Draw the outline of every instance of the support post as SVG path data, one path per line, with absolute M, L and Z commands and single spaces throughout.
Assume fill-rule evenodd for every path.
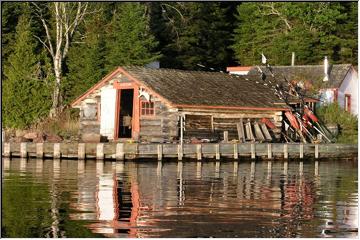
M 116 151 L 115 156 L 116 160 L 124 160 L 124 144 L 122 143 L 117 143 L 116 146 Z
M 196 146 L 197 160 L 201 160 L 202 158 L 202 145 L 201 144 L 197 144 Z
M 81 160 L 85 159 L 85 143 L 79 143 L 78 146 L 78 159 Z
M 238 159 L 238 146 L 236 142 L 233 146 L 234 152 L 234 159 Z
M 299 175 L 302 176 L 303 174 L 303 164 L 302 160 L 299 164 Z
M 157 149 L 158 161 L 161 161 L 162 159 L 163 153 L 163 149 L 161 144 L 159 144 L 158 146 L 157 144 Z
M 183 139 L 184 123 L 184 116 L 182 115 L 180 115 L 180 140 L 181 148 L 183 148 Z
M 219 160 L 220 158 L 220 148 L 219 144 L 216 144 L 215 147 L 215 156 L 216 160 Z
M 36 154 L 37 158 L 43 158 L 43 145 L 45 144 L 41 143 L 36 143 Z
M 299 148 L 300 146 L 300 151 L 299 149 L 300 155 L 300 159 L 303 159 L 304 155 L 304 147 L 303 143 L 300 143 Z
M 288 162 L 286 162 L 288 161 L 284 162 L 284 168 L 283 166 L 284 170 L 283 168 L 284 173 L 283 171 L 284 175 L 288 176 L 287 175 L 288 171 Z
M 317 161 L 315 161 L 315 176 L 318 176 L 319 174 L 319 162 Z
M 224 131 L 223 134 L 225 144 L 226 143 L 228 142 L 228 131 Z
M 60 143 L 54 143 L 53 150 L 53 158 L 58 159 L 62 158 L 61 157 L 60 148 Z
M 27 144 L 26 142 L 22 142 L 20 145 L 20 154 L 21 158 L 27 158 Z
M 100 160 L 104 159 L 104 143 L 98 143 L 96 149 L 96 159 Z
M 10 144 L 10 142 L 6 143 L 4 143 L 4 157 L 11 157 Z
M 284 159 L 288 159 L 288 145 L 286 142 L 284 145 Z
M 251 159 L 255 159 L 256 156 L 255 151 L 255 144 L 253 143 L 251 143 Z
M 270 143 L 267 144 L 267 149 L 268 159 L 272 159 L 272 144 Z
M 316 159 L 319 158 L 319 145 L 317 144 L 315 144 L 315 157 Z
M 178 160 L 182 160 L 183 156 L 183 154 L 182 149 L 183 149 L 181 145 L 178 145 L 177 148 Z

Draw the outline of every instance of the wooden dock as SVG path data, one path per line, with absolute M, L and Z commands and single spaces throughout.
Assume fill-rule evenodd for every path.
M 25 143 L 7 143 L 2 143 L 2 156 L 7 157 L 20 157 L 24 158 L 31 157 L 39 158 L 90 159 L 114 159 L 118 160 L 133 159 L 150 159 L 161 160 L 170 158 L 179 160 L 188 159 L 202 160 L 203 159 L 232 159 L 236 160 L 241 158 L 256 159 L 301 159 L 342 158 L 348 158 L 357 159 L 358 153 L 358 146 L 355 144 L 313 144 L 291 143 L 213 143 L 191 144 L 159 144 L 153 143 L 149 144 L 137 143 Z

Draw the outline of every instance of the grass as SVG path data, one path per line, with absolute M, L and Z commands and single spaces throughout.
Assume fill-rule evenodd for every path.
M 333 103 L 328 105 L 322 106 L 317 108 L 316 111 L 317 116 L 326 124 L 338 124 L 340 128 L 340 132 L 337 138 L 337 143 L 357 143 L 358 139 L 358 118 L 350 113 L 345 111 L 336 104 Z

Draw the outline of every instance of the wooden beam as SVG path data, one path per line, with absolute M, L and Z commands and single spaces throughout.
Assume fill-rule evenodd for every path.
M 201 144 L 197 144 L 196 147 L 197 160 L 201 160 L 202 158 L 202 148 Z
M 158 160 L 161 161 L 163 156 L 163 149 L 161 144 L 157 145 L 157 152 Z
M 237 125 L 238 137 L 240 142 L 244 142 L 246 141 L 244 131 L 243 119 L 241 118 L 239 123 L 235 124 Z

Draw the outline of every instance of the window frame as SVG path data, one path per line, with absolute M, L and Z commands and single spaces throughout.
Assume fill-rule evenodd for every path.
M 155 116 L 155 102 L 152 101 L 142 100 L 140 102 L 140 116 L 143 117 L 151 117 Z M 143 104 L 149 104 L 149 106 L 147 106 L 143 107 Z M 150 104 L 152 104 L 152 107 L 150 107 Z M 143 110 L 145 110 L 145 113 L 143 113 Z

